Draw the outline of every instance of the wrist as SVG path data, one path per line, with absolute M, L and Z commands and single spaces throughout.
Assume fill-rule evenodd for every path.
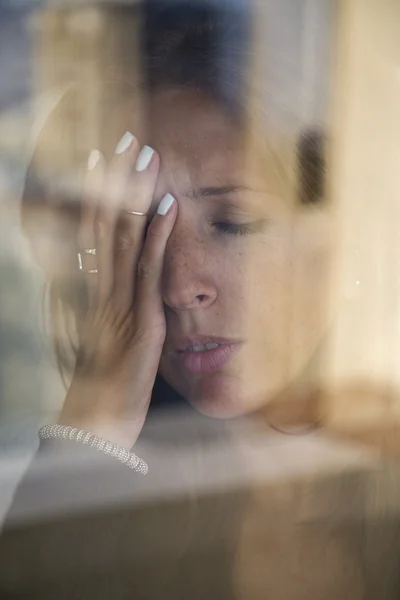
M 127 428 L 120 423 L 114 422 L 112 420 L 98 417 L 77 418 L 62 412 L 57 422 L 58 425 L 75 428 L 86 431 L 92 434 L 125 448 L 130 449 L 136 443 L 139 433 L 133 434 L 131 430 L 126 431 Z
M 145 420 L 145 412 L 142 417 L 128 418 L 119 412 L 118 407 L 122 405 L 121 395 L 114 390 L 104 384 L 100 386 L 88 382 L 74 381 L 68 392 L 61 412 L 57 421 L 58 424 L 85 430 L 114 443 L 129 449 L 136 443 Z

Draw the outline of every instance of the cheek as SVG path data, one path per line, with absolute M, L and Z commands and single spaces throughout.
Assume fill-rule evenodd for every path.
M 330 230 L 318 221 L 315 223 L 311 223 L 310 227 L 306 227 L 295 237 L 294 254 L 294 291 L 297 301 L 299 318 L 306 324 L 311 324 L 316 327 L 326 323 L 328 318 L 329 293 L 334 253 L 334 248 L 332 242 L 332 235 Z
M 292 245 L 286 231 L 281 232 L 269 238 L 259 240 L 250 247 L 244 254 L 241 261 L 241 286 L 245 300 L 248 305 L 248 315 L 254 314 L 253 323 L 257 328 L 260 322 L 256 319 L 268 320 L 277 317 L 277 314 L 284 312 L 291 289 L 291 285 L 293 266 Z
M 329 322 L 329 295 L 332 258 L 333 254 L 329 232 L 323 233 L 323 229 L 317 223 L 300 224 L 293 232 L 293 241 L 290 253 L 290 288 L 287 294 L 287 305 L 286 342 L 285 353 L 287 354 L 291 375 L 294 376 L 305 368 L 326 333 Z
M 310 232 L 298 235 L 291 226 L 281 228 L 278 234 L 253 243 L 245 250 L 237 255 L 237 286 L 233 294 L 244 326 L 261 350 L 278 361 L 298 351 L 303 352 L 312 345 L 324 329 L 328 320 L 327 293 L 329 286 L 331 251 L 328 245 L 319 243 L 318 238 Z
M 333 253 L 329 232 L 319 227 L 317 223 L 305 224 L 301 221 L 293 225 L 288 223 L 261 242 L 257 248 L 252 248 L 247 265 L 245 281 L 247 289 L 252 292 L 249 297 L 254 296 L 254 304 L 263 306 L 266 313 L 288 317 L 288 313 L 292 314 L 299 313 L 305 317 L 303 322 L 308 322 L 314 310 L 319 310 L 326 307 L 326 297 L 328 285 L 330 278 Z

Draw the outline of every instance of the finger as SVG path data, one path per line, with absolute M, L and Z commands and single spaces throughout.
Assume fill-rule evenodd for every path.
M 175 223 L 177 215 L 177 203 L 175 199 L 171 194 L 167 194 L 162 200 L 155 215 L 152 220 L 148 229 L 144 246 L 138 265 L 137 276 L 137 287 L 135 300 L 138 319 L 138 323 L 144 327 L 150 326 L 157 311 L 162 310 L 161 281 L 163 269 L 166 245 Z
M 152 202 L 158 175 L 160 162 L 158 154 L 148 146 L 144 146 L 139 155 L 135 167 L 128 184 L 116 236 L 115 272 L 114 291 L 115 300 L 123 311 L 127 309 L 132 305 L 136 277 L 137 265 L 143 246 L 147 222 L 147 218 Z
M 100 303 L 112 295 L 114 282 L 114 256 L 116 223 L 119 215 L 129 179 L 139 151 L 139 146 L 135 137 L 127 131 L 117 146 L 113 157 L 110 163 L 105 180 L 104 190 L 96 223 L 96 234 L 98 265 L 98 295 Z
M 96 254 L 88 254 L 83 251 L 90 249 L 96 249 L 95 222 L 98 209 L 102 194 L 106 165 L 104 157 L 98 150 L 94 149 L 90 154 L 88 160 L 87 172 L 84 180 L 82 202 L 81 219 L 78 232 L 78 248 L 81 254 L 81 260 L 88 291 L 89 305 L 92 305 L 97 294 L 98 280 L 98 275 L 92 271 L 98 270 L 98 262 Z

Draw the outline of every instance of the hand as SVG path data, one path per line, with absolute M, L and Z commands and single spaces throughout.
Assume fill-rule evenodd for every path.
M 166 331 L 165 317 L 160 289 L 166 243 L 174 225 L 177 213 L 177 203 L 169 194 L 161 201 L 158 211 L 164 212 L 170 206 L 165 215 L 155 213 L 146 232 L 146 216 L 132 215 L 125 211 L 150 212 L 160 162 L 158 154 L 146 146 L 141 152 L 137 140 L 126 133 L 108 167 L 103 156 L 97 150 L 91 153 L 84 187 L 82 216 L 78 239 L 80 249 L 96 248 L 96 256 L 83 255 L 88 297 L 88 310 L 79 331 L 80 342 L 74 376 L 58 423 L 88 430 L 109 440 L 129 448 L 134 445 L 145 421 L 158 368 Z M 97 269 L 98 273 L 88 273 L 88 269 Z

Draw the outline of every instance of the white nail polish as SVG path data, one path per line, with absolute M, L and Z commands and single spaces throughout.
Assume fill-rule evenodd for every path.
M 127 131 L 122 137 L 119 142 L 115 150 L 115 154 L 119 155 L 126 151 L 129 147 L 133 141 L 134 137 L 131 133 Z
M 156 212 L 160 215 L 165 216 L 171 207 L 175 200 L 175 199 L 171 194 L 167 193 L 163 198 L 160 203 Z
M 100 152 L 96 149 L 92 149 L 89 155 L 87 166 L 88 170 L 94 170 L 100 160 Z
M 142 171 L 146 169 L 149 164 L 154 153 L 154 150 L 150 147 L 146 145 L 141 149 L 141 150 L 137 159 L 135 169 L 136 167 L 136 171 Z

